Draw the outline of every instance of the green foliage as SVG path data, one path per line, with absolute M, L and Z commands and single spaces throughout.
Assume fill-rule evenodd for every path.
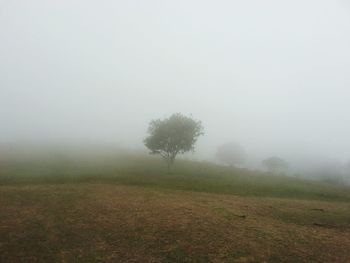
M 278 157 L 271 157 L 262 161 L 263 166 L 265 166 L 268 170 L 272 172 L 276 172 L 284 170 L 288 168 L 288 163 L 284 160 Z
M 179 113 L 177 113 L 163 120 L 151 120 L 148 131 L 149 135 L 144 141 L 145 146 L 151 151 L 151 154 L 158 154 L 162 156 L 168 164 L 168 170 L 174 162 L 177 155 L 190 151 L 194 151 L 194 146 L 199 136 L 203 134 L 203 127 L 200 121 L 194 120 Z

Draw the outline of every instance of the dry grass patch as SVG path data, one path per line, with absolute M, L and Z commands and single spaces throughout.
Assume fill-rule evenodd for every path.
M 66 184 L 68 185 L 22 186 L 0 186 L 0 262 L 265 262 L 350 262 L 350 204 L 338 202 L 301 201 L 267 198 L 253 198 L 193 192 L 165 190 L 138 187 L 102 184 Z

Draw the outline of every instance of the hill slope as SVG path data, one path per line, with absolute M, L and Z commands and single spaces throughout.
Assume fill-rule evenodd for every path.
M 5 185 L 9 184 L 59 183 L 100 182 L 142 186 L 163 189 L 183 190 L 260 197 L 273 197 L 335 201 L 350 201 L 350 187 L 345 187 L 313 181 L 300 179 L 284 176 L 277 176 L 255 171 L 225 167 L 207 163 L 178 160 L 171 174 L 167 173 L 164 163 L 158 158 L 140 155 L 102 155 L 98 156 L 94 155 L 79 159 L 65 156 L 48 156 L 29 159 L 14 159 L 2 164 L 0 172 L 0 184 Z
M 81 183 L 77 184 L 23 185 L 0 186 L 0 262 L 7 262 L 180 262 L 350 262 L 350 203 L 294 200 L 271 198 L 258 198 L 175 190 L 166 190 L 120 185 L 92 183 Z
M 167 174 L 163 162 L 157 158 L 133 155 L 114 156 L 110 155 L 88 156 L 79 159 L 60 155 L 9 159 L 1 163 L 0 178 L 0 262 L 196 262 L 350 262 L 350 193 L 349 188 L 286 177 L 276 176 L 240 169 L 227 168 L 206 163 L 178 161 L 172 174 Z

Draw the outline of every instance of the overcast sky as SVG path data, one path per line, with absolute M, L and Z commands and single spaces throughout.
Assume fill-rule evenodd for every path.
M 321 154 L 334 158 L 350 159 L 350 6 L 347 0 L 298 0 L 184 1 L 146 1 L 30 0 L 0 0 L 0 141 L 5 143 L 24 141 L 60 141 L 88 143 L 109 143 L 141 148 L 149 120 L 165 117 L 175 112 L 190 114 L 204 123 L 205 135 L 198 141 L 198 152 L 215 154 L 217 145 L 229 141 L 239 142 L 250 153 L 262 156 L 274 155 Z

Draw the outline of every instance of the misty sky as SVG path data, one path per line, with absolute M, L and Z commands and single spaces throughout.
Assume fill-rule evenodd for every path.
M 192 114 L 194 118 L 202 120 L 206 135 L 199 139 L 198 151 L 214 155 L 218 144 L 233 141 L 240 143 L 248 152 L 263 156 L 273 155 L 322 154 L 334 158 L 350 159 L 350 3 L 346 0 L 303 0 L 283 1 L 279 0 L 203 1 L 152 1 L 24 0 L 0 0 L 0 142 L 46 141 L 51 142 L 109 143 L 141 149 L 149 120 L 177 112 Z

